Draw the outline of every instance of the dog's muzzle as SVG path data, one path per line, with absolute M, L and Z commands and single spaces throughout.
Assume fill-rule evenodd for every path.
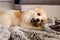
M 32 18 L 31 21 L 31 22 L 34 27 L 38 27 L 42 25 L 42 21 L 44 20 L 39 20 L 38 18 L 36 19 Z M 41 22 L 40 23 L 40 21 L 41 21 Z M 39 22 L 39 23 L 38 24 L 38 22 Z

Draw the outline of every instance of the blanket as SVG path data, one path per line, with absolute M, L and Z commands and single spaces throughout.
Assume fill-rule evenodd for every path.
M 42 31 L 32 30 L 24 29 L 18 26 L 10 27 L 11 28 L 4 27 L 4 26 L 0 24 L 0 40 L 60 40 L 60 20 L 56 18 L 53 18 L 49 19 L 45 24 L 44 22 L 43 29 Z

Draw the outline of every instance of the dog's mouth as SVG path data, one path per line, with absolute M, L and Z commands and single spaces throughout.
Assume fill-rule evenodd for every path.
M 42 26 L 43 22 L 39 22 L 39 23 L 33 18 L 32 17 L 31 22 L 32 26 L 37 27 Z

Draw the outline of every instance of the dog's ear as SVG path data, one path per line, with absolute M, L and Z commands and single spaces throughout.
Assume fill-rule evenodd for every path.
M 15 15 L 18 19 L 22 16 L 22 12 L 18 10 L 16 10 Z
M 25 11 L 21 11 L 22 15 L 24 12 Z
M 3 16 L 4 14 L 4 12 L 0 12 L 0 16 Z

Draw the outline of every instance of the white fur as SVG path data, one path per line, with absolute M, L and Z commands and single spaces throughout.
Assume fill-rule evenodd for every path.
M 40 30 L 42 28 L 40 27 L 33 27 L 30 22 L 32 18 L 36 19 L 39 18 L 39 20 L 44 19 L 45 22 L 47 19 L 47 17 L 45 11 L 39 7 L 35 8 L 33 8 L 24 12 L 22 16 L 22 20 L 21 27 L 28 29 L 33 29 Z M 41 15 L 42 16 L 38 16 L 37 13 L 40 13 Z
M 2 24 L 7 27 L 14 26 L 18 25 L 18 21 L 19 22 L 15 15 L 15 12 L 17 12 L 17 10 L 8 10 L 4 11 L 0 11 L 0 13 L 3 15 L 0 15 L 0 24 Z

